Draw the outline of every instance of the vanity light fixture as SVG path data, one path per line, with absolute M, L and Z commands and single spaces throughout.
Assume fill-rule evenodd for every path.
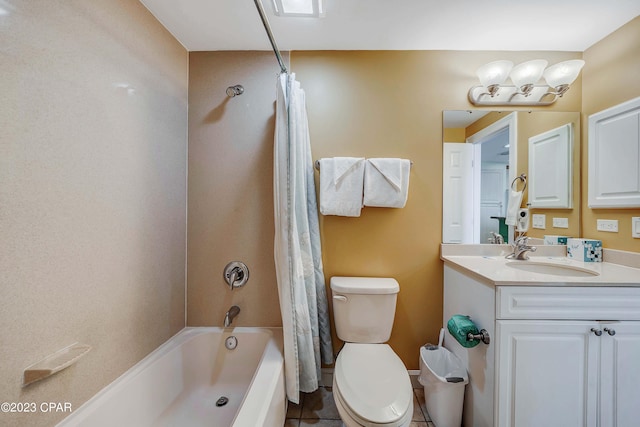
M 525 62 L 514 66 L 512 62 L 504 60 L 491 62 L 479 68 L 477 74 L 481 84 L 470 88 L 468 95 L 470 102 L 476 105 L 486 105 L 490 106 L 503 105 L 542 106 L 553 104 L 558 98 L 563 96 L 578 76 L 585 62 L 581 60 L 570 60 L 558 63 L 547 68 L 548 61 L 539 59 Z M 546 84 L 537 84 L 541 77 L 545 78 Z M 512 85 L 505 85 L 507 78 L 511 79 Z
M 290 17 L 323 17 L 324 13 L 323 0 L 272 0 L 274 11 L 277 16 Z

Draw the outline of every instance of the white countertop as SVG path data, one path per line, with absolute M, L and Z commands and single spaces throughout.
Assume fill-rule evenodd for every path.
M 496 285 L 537 286 L 627 286 L 640 287 L 640 269 L 611 262 L 581 262 L 567 258 L 564 254 L 565 246 L 538 246 L 538 251 L 529 254 L 530 259 L 526 261 L 515 261 L 504 257 L 511 252 L 510 245 L 455 245 L 443 244 L 441 248 L 441 258 L 447 265 L 471 275 L 476 279 Z M 559 275 L 526 271 L 516 268 L 516 263 L 556 265 L 597 273 L 586 277 Z

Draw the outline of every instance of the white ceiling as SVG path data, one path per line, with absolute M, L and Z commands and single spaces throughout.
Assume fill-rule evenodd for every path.
M 326 16 L 319 19 L 278 17 L 273 14 L 271 0 L 262 0 L 278 46 L 282 50 L 526 50 L 583 51 L 640 14 L 640 0 L 352 0 L 325 0 Z M 270 46 L 253 0 L 140 0 L 189 51 L 232 50 L 269 50 Z

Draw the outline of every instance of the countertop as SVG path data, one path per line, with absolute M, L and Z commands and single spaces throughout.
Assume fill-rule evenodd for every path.
M 567 258 L 565 246 L 540 245 L 535 253 L 529 253 L 530 259 L 526 261 L 515 261 L 504 257 L 511 252 L 511 247 L 507 245 L 461 245 L 441 244 L 441 259 L 449 266 L 459 271 L 469 274 L 478 280 L 498 286 L 508 285 L 513 286 L 620 286 L 640 287 L 640 269 L 612 262 L 581 262 Z M 580 272 L 593 272 L 598 274 L 585 276 L 561 275 L 524 271 L 518 268 L 518 264 L 526 263 L 525 268 L 532 264 L 541 264 L 563 266 L 580 270 Z M 636 253 L 625 253 L 630 254 L 633 258 Z

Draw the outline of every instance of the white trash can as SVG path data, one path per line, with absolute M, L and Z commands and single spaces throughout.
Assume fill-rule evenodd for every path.
M 420 371 L 419 381 L 422 386 L 423 384 L 427 411 L 436 427 L 461 427 L 465 386 L 468 382 L 468 374 L 459 358 L 448 350 L 441 346 L 426 345 L 420 348 Z

